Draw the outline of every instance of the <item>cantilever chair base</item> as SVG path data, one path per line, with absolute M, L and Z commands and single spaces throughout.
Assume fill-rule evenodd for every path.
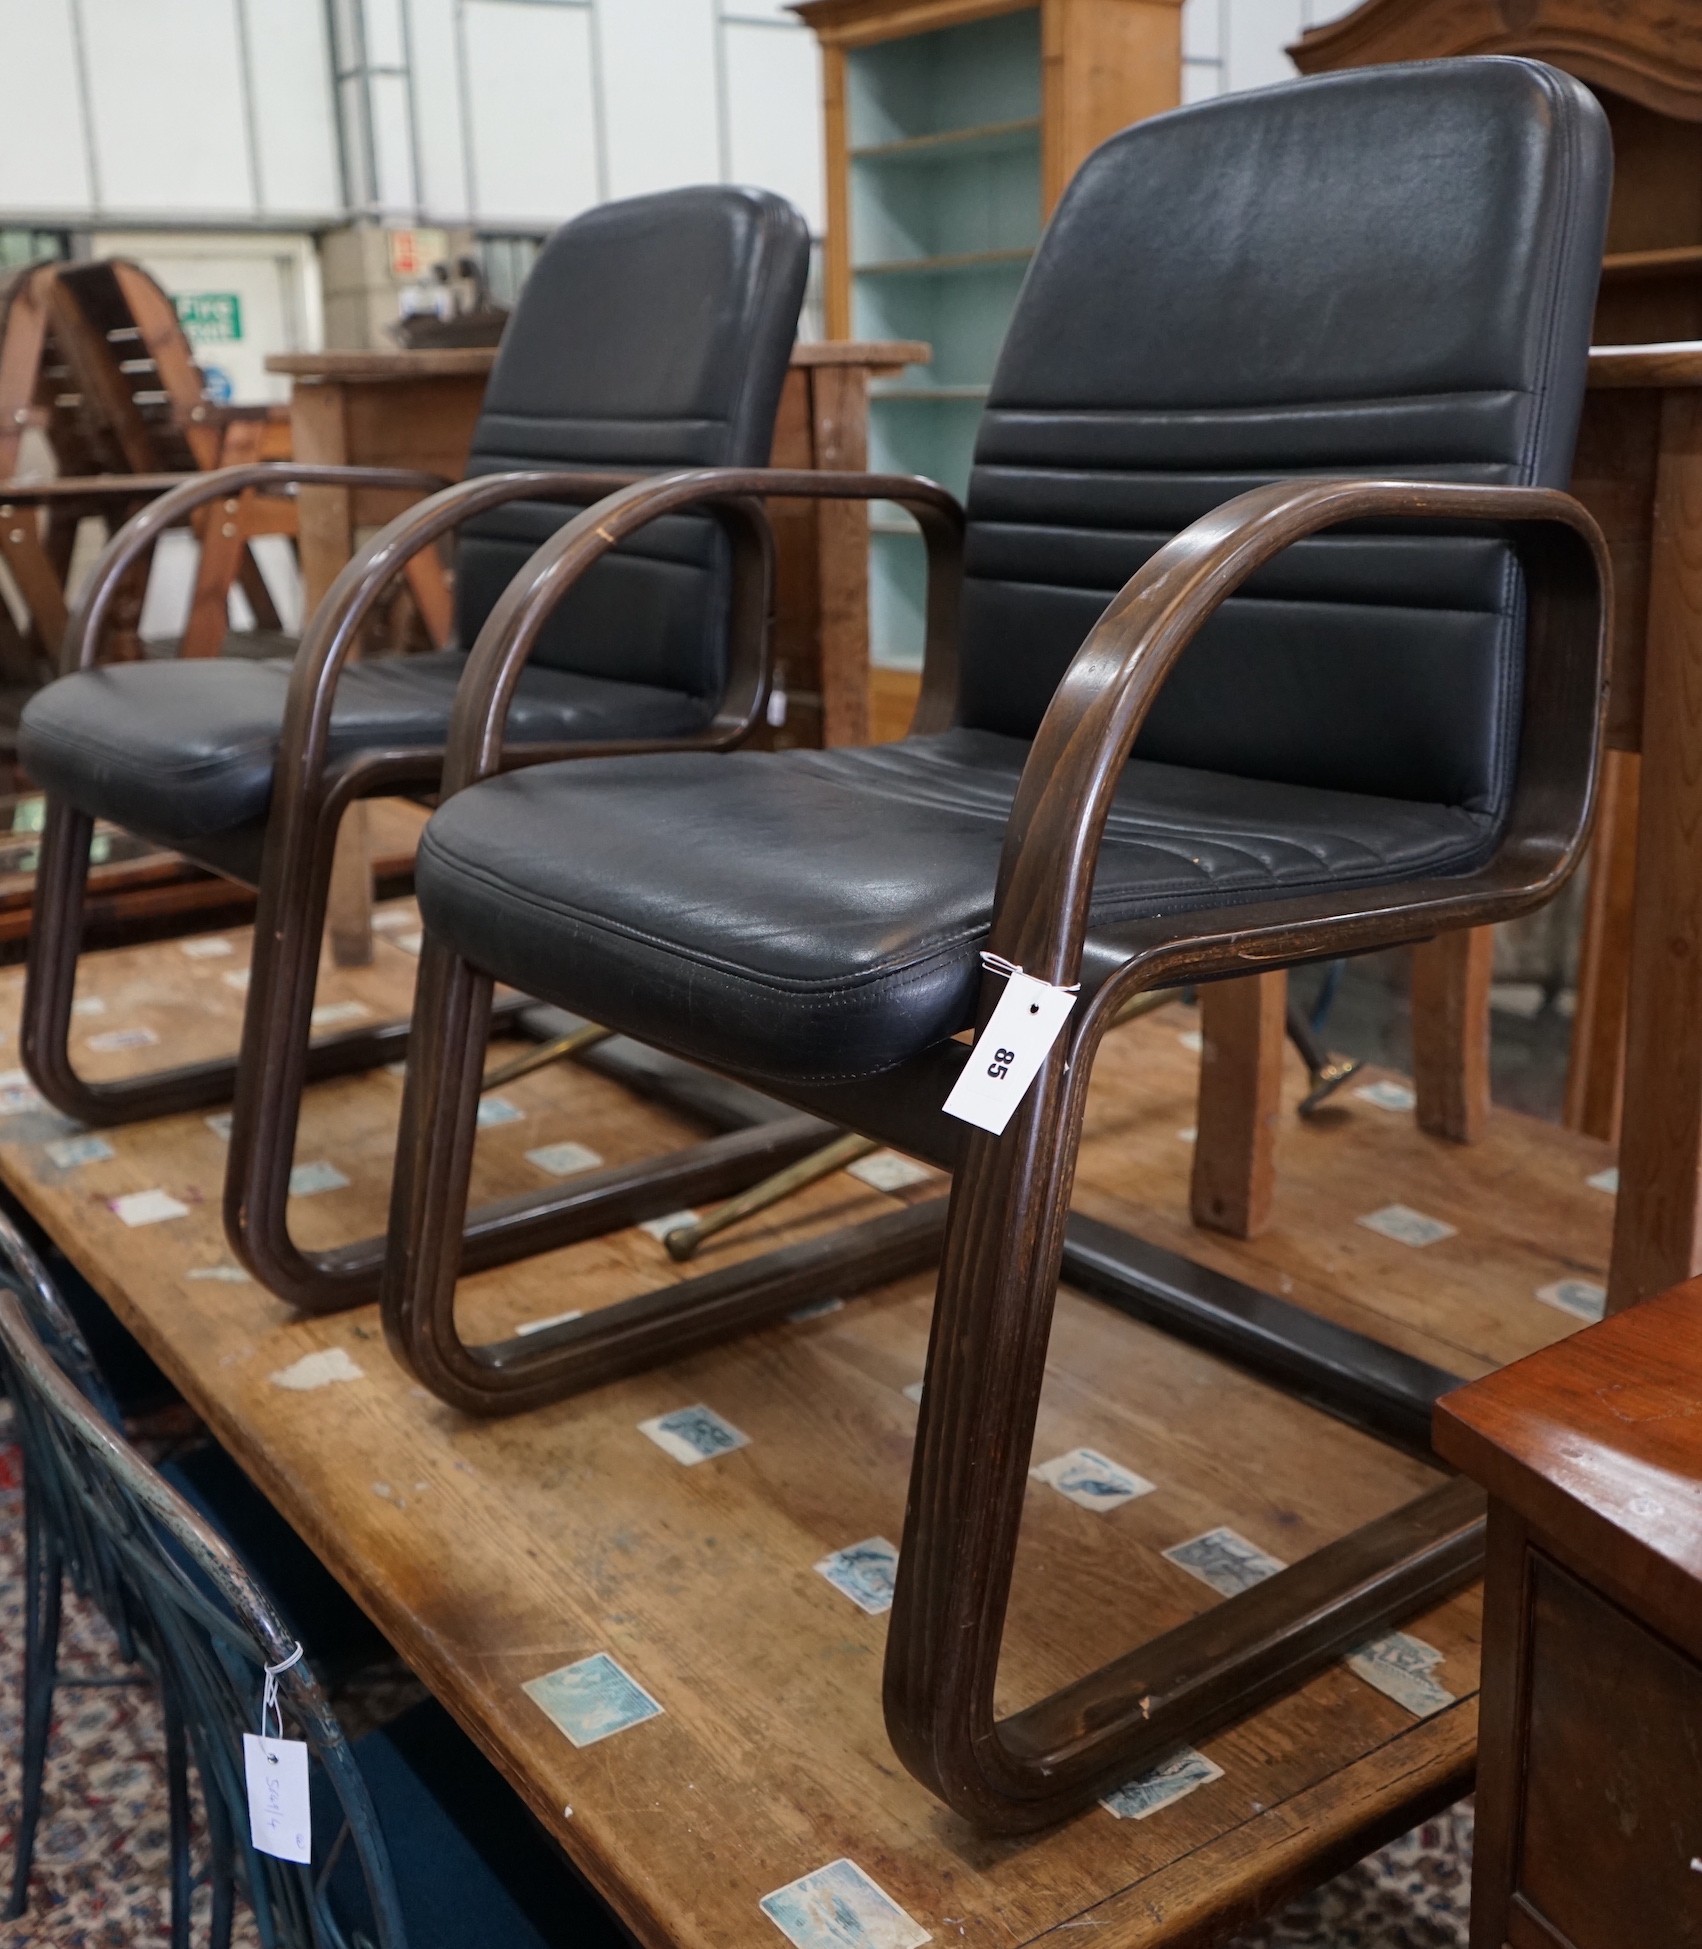
M 1117 1011 L 1144 990 L 1370 950 L 1528 911 L 1549 897 L 1577 860 L 1594 796 L 1606 588 L 1603 547 L 1587 516 L 1558 494 L 1338 481 L 1256 490 L 1162 551 L 1131 583 L 1072 666 L 1031 749 L 1007 832 L 991 946 L 1008 963 L 1084 991 L 1068 1026 L 1001 1138 L 950 1123 L 938 1109 L 968 1052 L 949 1042 L 861 1084 L 763 1086 L 803 1110 L 954 1169 L 942 1237 L 937 1203 L 737 1268 L 559 1330 L 547 1344 L 467 1347 L 454 1321 L 457 1256 L 492 979 L 427 928 L 383 1294 L 387 1336 L 410 1370 L 447 1401 L 479 1413 L 527 1408 L 770 1318 L 797 1294 L 787 1275 L 803 1265 L 826 1295 L 919 1267 L 941 1245 L 940 1276 L 886 1672 L 886 1720 L 900 1758 L 949 1805 L 989 1829 L 1024 1832 L 1074 1812 L 1179 1742 L 1206 1736 L 1477 1575 L 1483 1542 L 1481 1500 L 1450 1483 L 1003 1722 L 992 1709 L 995 1677 L 1056 1286 L 1076 1266 L 1090 1289 L 1244 1360 L 1302 1396 L 1422 1450 L 1424 1407 L 1452 1378 L 1249 1293 L 1142 1274 L 1139 1245 L 1068 1216 L 1070 1186 L 1093 1058 Z M 1373 515 L 1496 521 L 1520 557 L 1530 584 L 1530 677 L 1514 810 L 1488 863 L 1451 875 L 1280 895 L 1176 918 L 1093 925 L 1088 898 L 1110 796 L 1146 707 L 1173 659 L 1231 587 L 1299 535 Z M 501 767 L 495 657 L 475 655 L 447 779 L 450 791 Z M 631 492 L 633 507 L 693 492 L 678 482 Z M 739 474 L 695 492 L 749 493 L 756 483 Z M 553 546 L 558 562 L 577 545 L 570 529 Z M 987 977 L 980 1020 L 998 998 Z
M 226 1227 L 238 1256 L 266 1287 L 302 1312 L 328 1315 L 375 1299 L 385 1243 L 376 1237 L 327 1252 L 304 1252 L 291 1237 L 286 1206 L 303 1090 L 307 1084 L 401 1059 L 410 1045 L 407 1025 L 395 1024 L 313 1041 L 311 1018 L 337 832 L 349 805 L 372 796 L 434 794 L 442 778 L 443 746 L 366 751 L 339 763 L 328 762 L 325 747 L 337 677 L 379 599 L 436 540 L 471 518 L 522 497 L 548 501 L 588 499 L 632 476 L 555 472 L 482 477 L 448 489 L 396 519 L 346 570 L 318 613 L 291 680 L 309 708 L 291 710 L 277 766 L 277 812 L 268 820 L 258 873 L 247 862 L 248 846 L 211 843 L 205 864 L 258 885 L 260 898 L 241 1054 L 119 1082 L 91 1084 L 75 1073 L 69 1040 L 94 819 L 50 791 L 38 879 L 38 921 L 26 978 L 21 1043 L 28 1072 L 54 1107 L 91 1125 L 112 1125 L 235 1101 L 225 1191 Z M 723 1198 L 798 1157 L 830 1133 L 812 1120 L 792 1118 L 618 1172 L 598 1174 L 595 1184 L 503 1201 L 469 1217 L 468 1265 L 494 1266 L 677 1209 L 691 1198 Z M 716 510 L 734 542 L 731 608 L 736 670 L 721 709 L 696 736 L 668 739 L 532 744 L 509 754 L 522 764 L 672 748 L 722 750 L 741 741 L 758 720 L 766 682 L 764 640 L 773 545 L 762 511 L 747 503 Z M 272 486 L 328 471 L 257 466 L 206 476 L 161 498 L 120 538 L 131 553 L 193 502 L 254 480 Z M 89 619 L 77 634 L 91 644 L 127 554 L 116 549 L 84 597 Z M 518 997 L 491 1002 L 494 1021 L 529 1006 Z
M 1292 1688 L 1382 1630 L 1435 1604 L 1482 1572 L 1483 1498 L 1471 1485 L 1447 1482 L 992 1728 L 998 1751 L 1024 1789 L 989 1793 L 939 1779 L 941 1795 L 983 1825 L 1014 1833 L 1050 1824 L 1141 1771 L 1179 1743 L 1203 1738 Z M 936 1198 L 653 1291 L 530 1336 L 474 1346 L 462 1340 L 455 1318 L 453 1274 L 431 1312 L 402 1315 L 389 1294 L 383 1317 L 394 1350 L 419 1380 L 460 1410 L 484 1417 L 526 1411 L 771 1324 L 805 1302 L 848 1297 L 937 1266 L 947 1242 L 948 1199 Z M 1071 1215 L 1061 1245 L 1061 1277 L 1098 1299 L 1207 1348 L 1324 1410 L 1428 1460 L 1428 1409 L 1457 1377 L 1217 1273 L 1213 1274 L 1103 1223 Z M 925 1155 L 960 1174 L 966 1143 L 936 1107 L 965 1053 L 957 1046 L 918 1065 L 908 1107 L 878 1123 L 863 1110 L 866 1133 Z M 484 1019 L 484 980 L 428 941 L 421 992 L 445 982 L 461 1006 L 436 1017 L 425 1050 L 452 1049 Z M 437 1209 L 437 1198 L 409 1199 L 410 1171 L 431 1161 L 405 1149 L 398 1168 L 397 1214 Z M 452 1209 L 411 1239 L 418 1252 L 456 1254 Z M 926 1779 L 934 1768 L 926 1746 L 898 1738 L 907 1710 L 901 1693 L 891 1708 L 900 1754 Z M 836 1124 L 853 1109 L 838 1090 L 793 1093 Z M 937 1348 L 945 1331 L 937 1316 L 924 1399 L 948 1385 Z M 802 1155 L 832 1125 L 801 1115 L 795 1154 Z M 442 1065 L 416 1085 L 430 1095 L 452 1086 Z M 1025 1381 L 1036 1388 L 1046 1340 L 1042 1333 Z M 460 1263 L 468 1271 L 483 1261 L 469 1248 Z

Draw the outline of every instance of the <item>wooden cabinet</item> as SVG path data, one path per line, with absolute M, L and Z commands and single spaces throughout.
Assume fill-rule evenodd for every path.
M 1471 1949 L 1702 1949 L 1702 1281 L 1691 1281 L 1445 1398 L 1437 1410 L 1436 1447 L 1491 1491 Z
M 1121 126 L 1178 104 L 1180 85 L 1180 0 L 808 0 L 796 8 L 822 41 L 828 184 L 825 296 L 830 337 L 926 341 L 933 346 L 932 364 L 876 386 L 871 400 L 870 465 L 924 474 L 963 494 L 982 403 L 1020 284 L 1047 215 L 1086 153 Z M 896 509 L 876 507 L 871 524 L 871 651 L 876 665 L 919 668 L 923 635 L 924 555 L 918 532 Z
M 1349 14 L 1306 32 L 1289 51 L 1299 70 L 1309 74 L 1372 63 L 1507 52 L 1548 61 L 1588 83 L 1603 103 L 1614 137 L 1615 175 L 1607 249 L 1594 333 L 1596 343 L 1645 343 L 1702 338 L 1702 11 L 1685 0 L 1368 0 Z

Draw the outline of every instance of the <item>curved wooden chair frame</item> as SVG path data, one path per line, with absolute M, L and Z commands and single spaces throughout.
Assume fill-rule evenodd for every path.
M 305 1084 L 403 1058 L 410 1040 L 405 1022 L 312 1040 L 311 1017 L 337 830 L 350 804 L 379 795 L 432 796 L 440 785 L 444 748 L 418 747 L 331 758 L 328 743 L 337 682 L 375 609 L 402 576 L 460 524 L 510 500 L 591 502 L 632 480 L 631 474 L 543 471 L 486 476 L 445 488 L 435 476 L 388 469 L 289 464 L 233 469 L 188 480 L 132 516 L 82 590 L 66 641 L 66 670 L 95 666 L 110 605 L 132 566 L 166 530 L 212 499 L 320 485 L 438 491 L 394 520 L 345 567 L 312 618 L 295 662 L 265 841 L 242 1047 L 237 1058 L 197 1063 L 120 1082 L 91 1083 L 76 1075 L 68 1046 L 93 820 L 49 793 L 20 1041 L 26 1067 L 48 1101 L 88 1125 L 103 1126 L 235 1101 L 226 1182 L 226 1224 L 235 1250 L 262 1283 L 300 1310 L 324 1314 L 374 1299 L 385 1245 L 380 1237 L 316 1253 L 298 1248 L 288 1230 L 289 1179 Z M 815 1117 L 783 1115 L 636 1166 L 588 1174 L 567 1185 L 497 1203 L 472 1216 L 466 1243 L 469 1264 L 495 1265 L 733 1191 L 815 1147 L 828 1132 Z M 507 753 L 507 766 L 637 751 L 728 750 L 759 725 L 767 690 L 772 538 L 761 504 L 746 498 L 711 509 L 732 540 L 731 668 L 722 704 L 708 726 L 692 736 L 636 742 L 530 744 Z M 229 875 L 229 861 L 202 862 Z
M 906 1271 L 941 1241 L 941 1269 L 886 1663 L 887 1726 L 903 1762 L 947 1803 L 982 1826 L 1021 1832 L 1070 1813 L 1175 1747 L 1239 1718 L 1403 1615 L 1472 1579 L 1482 1559 L 1482 1497 L 1452 1481 L 1002 1722 L 993 1710 L 994 1686 L 1059 1272 L 1104 1256 L 1111 1228 L 1069 1219 L 1069 1198 L 1093 1056 L 1118 1007 L 1139 992 L 1401 944 L 1527 912 L 1551 897 L 1577 863 L 1595 803 L 1611 583 L 1605 545 L 1592 519 L 1570 496 L 1544 489 L 1317 478 L 1253 489 L 1194 524 L 1159 550 L 1113 600 L 1071 663 L 1033 742 L 1007 829 L 989 949 L 1043 980 L 1082 986 L 1082 1002 L 1002 1137 L 948 1123 L 938 1108 L 966 1053 L 954 1042 L 867 1084 L 780 1093 L 847 1126 L 955 1169 L 942 1232 L 939 1201 L 876 1221 L 880 1248 L 812 1241 L 814 1296 L 852 1291 L 849 1274 L 886 1258 Z M 1088 921 L 1093 874 L 1115 785 L 1160 685 L 1208 618 L 1255 570 L 1297 540 L 1346 522 L 1442 522 L 1505 534 L 1527 577 L 1528 650 L 1517 790 L 1493 856 L 1477 871 L 1107 927 Z M 421 1382 L 462 1410 L 492 1415 L 542 1403 L 771 1318 L 800 1298 L 765 1259 L 514 1341 L 471 1347 L 457 1332 L 455 1290 L 491 978 L 427 935 L 422 957 L 382 1308 L 389 1342 Z M 918 730 L 950 721 L 959 565 L 936 489 L 875 476 L 803 476 L 730 469 L 627 488 L 547 541 L 486 622 L 458 695 L 443 784 L 446 796 L 502 769 L 507 705 L 544 616 L 612 541 L 664 513 L 765 493 L 886 498 L 912 506 L 930 542 L 928 640 Z M 1279 1348 L 1263 1370 L 1311 1398 L 1330 1361 L 1315 1322 L 1265 1321 Z M 981 1019 L 998 998 L 988 977 Z

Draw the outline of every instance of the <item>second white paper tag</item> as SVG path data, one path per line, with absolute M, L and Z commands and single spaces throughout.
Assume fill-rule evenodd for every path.
M 1007 979 L 1005 990 L 943 1107 L 947 1113 L 1000 1135 L 1047 1057 L 1077 998 L 1074 990 L 1051 985 L 1017 969 Z

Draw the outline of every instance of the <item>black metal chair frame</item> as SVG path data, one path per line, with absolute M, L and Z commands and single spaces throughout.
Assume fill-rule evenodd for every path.
M 386 1332 L 398 1356 L 433 1393 L 472 1414 L 532 1407 L 730 1336 L 820 1294 L 861 1290 L 940 1257 L 941 1268 L 886 1664 L 887 1726 L 905 1764 L 949 1804 L 981 1825 L 1016 1832 L 1060 1819 L 1171 1749 L 1243 1716 L 1400 1617 L 1471 1581 L 1482 1561 L 1482 1497 L 1451 1481 L 1001 1723 L 992 1700 L 1054 1299 L 1060 1275 L 1420 1454 L 1428 1454 L 1428 1407 L 1455 1377 L 1068 1213 L 1084 1104 L 1098 1043 L 1119 1007 L 1139 992 L 1393 946 L 1530 912 L 1553 895 L 1578 861 L 1595 803 L 1611 582 L 1604 542 L 1580 504 L 1553 490 L 1323 477 L 1262 487 L 1230 501 L 1164 545 L 1112 600 L 1060 683 L 1031 747 L 1007 829 L 988 950 L 1036 977 L 1082 989 L 1072 1017 L 1002 1137 L 964 1128 L 939 1110 L 968 1053 L 950 1042 L 868 1083 L 771 1089 L 801 1108 L 954 1170 L 951 1196 L 525 1337 L 474 1347 L 459 1336 L 454 1299 L 492 977 L 428 934 L 422 951 L 383 1302 Z M 1429 522 L 1506 536 L 1527 578 L 1526 682 L 1515 798 L 1495 852 L 1477 871 L 1104 927 L 1088 920 L 1094 869 L 1115 785 L 1161 683 L 1208 618 L 1247 577 L 1295 541 L 1346 522 Z M 545 542 L 486 622 L 460 685 L 443 782 L 446 797 L 502 770 L 508 699 L 545 617 L 601 554 L 651 518 L 755 495 L 889 499 L 921 522 L 929 555 L 928 639 L 915 732 L 944 728 L 953 714 L 962 517 L 937 487 L 888 477 L 707 469 L 625 489 Z M 984 1023 L 1000 992 L 990 975 L 981 998 Z
M 335 1312 L 376 1298 L 383 1251 L 380 1237 L 317 1253 L 301 1250 L 290 1236 L 286 1204 L 303 1091 L 308 1083 L 402 1059 L 410 1043 L 406 1022 L 312 1040 L 311 1017 L 336 838 L 344 812 L 362 798 L 400 794 L 430 799 L 441 783 L 443 747 L 372 750 L 333 760 L 327 750 L 337 682 L 376 609 L 416 557 L 464 522 L 512 500 L 589 503 L 635 479 L 631 473 L 536 471 L 485 476 L 444 488 L 436 477 L 398 470 L 260 463 L 192 478 L 135 514 L 107 549 L 81 593 L 66 636 L 65 671 L 94 668 L 115 594 L 162 533 L 214 498 L 315 486 L 440 490 L 395 519 L 345 567 L 310 620 L 294 667 L 265 840 L 242 1044 L 236 1060 L 205 1061 L 118 1082 L 89 1083 L 76 1074 L 68 1046 L 94 820 L 49 792 L 20 1039 L 25 1066 L 50 1103 L 95 1127 L 183 1112 L 234 1099 L 224 1214 L 234 1249 L 266 1287 L 305 1313 Z M 816 1119 L 789 1115 L 731 1131 L 667 1157 L 490 1206 L 472 1216 L 466 1248 L 470 1265 L 494 1265 L 734 1191 L 815 1147 L 827 1133 Z M 761 722 L 768 683 L 773 537 L 760 502 L 722 501 L 711 510 L 733 543 L 728 685 L 711 723 L 692 736 L 644 741 L 527 744 L 506 755 L 510 765 L 642 751 L 721 751 L 743 743 Z
M 338 1721 L 283 1622 L 228 1546 L 92 1407 L 57 1363 L 10 1284 L 0 1284 L 0 1362 L 32 1456 L 52 1456 L 51 1473 L 64 1489 L 65 1511 L 95 1545 L 112 1579 L 109 1597 L 159 1687 L 166 1723 L 171 1826 L 172 1949 L 188 1949 L 190 1936 L 189 1759 L 192 1753 L 205 1801 L 212 1887 L 210 1949 L 227 1949 L 239 1887 L 255 1909 L 262 1940 L 278 1949 L 353 1949 L 324 1898 L 324 1882 L 345 1837 L 339 1836 L 320 1871 L 259 1854 L 250 1842 L 241 1742 L 235 1728 L 258 1725 L 263 1675 L 276 1672 L 279 1702 L 330 1781 L 365 1880 L 380 1949 L 406 1949 L 400 1905 L 372 1802 Z
M 42 1804 L 53 1703 L 60 1690 L 146 1684 L 145 1673 L 133 1669 L 112 1675 L 67 1671 L 58 1663 L 65 1583 L 96 1607 L 116 1633 L 121 1664 L 134 1668 L 139 1654 L 122 1602 L 117 1568 L 80 1511 L 78 1500 L 25 1418 L 17 1428 L 23 1443 L 25 1548 L 19 1815 L 15 1828 L 10 1888 L 0 1919 L 15 1920 L 25 1913 Z M 120 1414 L 79 1327 L 33 1248 L 0 1204 L 0 1283 L 14 1291 L 60 1368 L 96 1413 L 114 1427 L 120 1426 Z M 179 1798 L 169 1796 L 175 1817 Z

